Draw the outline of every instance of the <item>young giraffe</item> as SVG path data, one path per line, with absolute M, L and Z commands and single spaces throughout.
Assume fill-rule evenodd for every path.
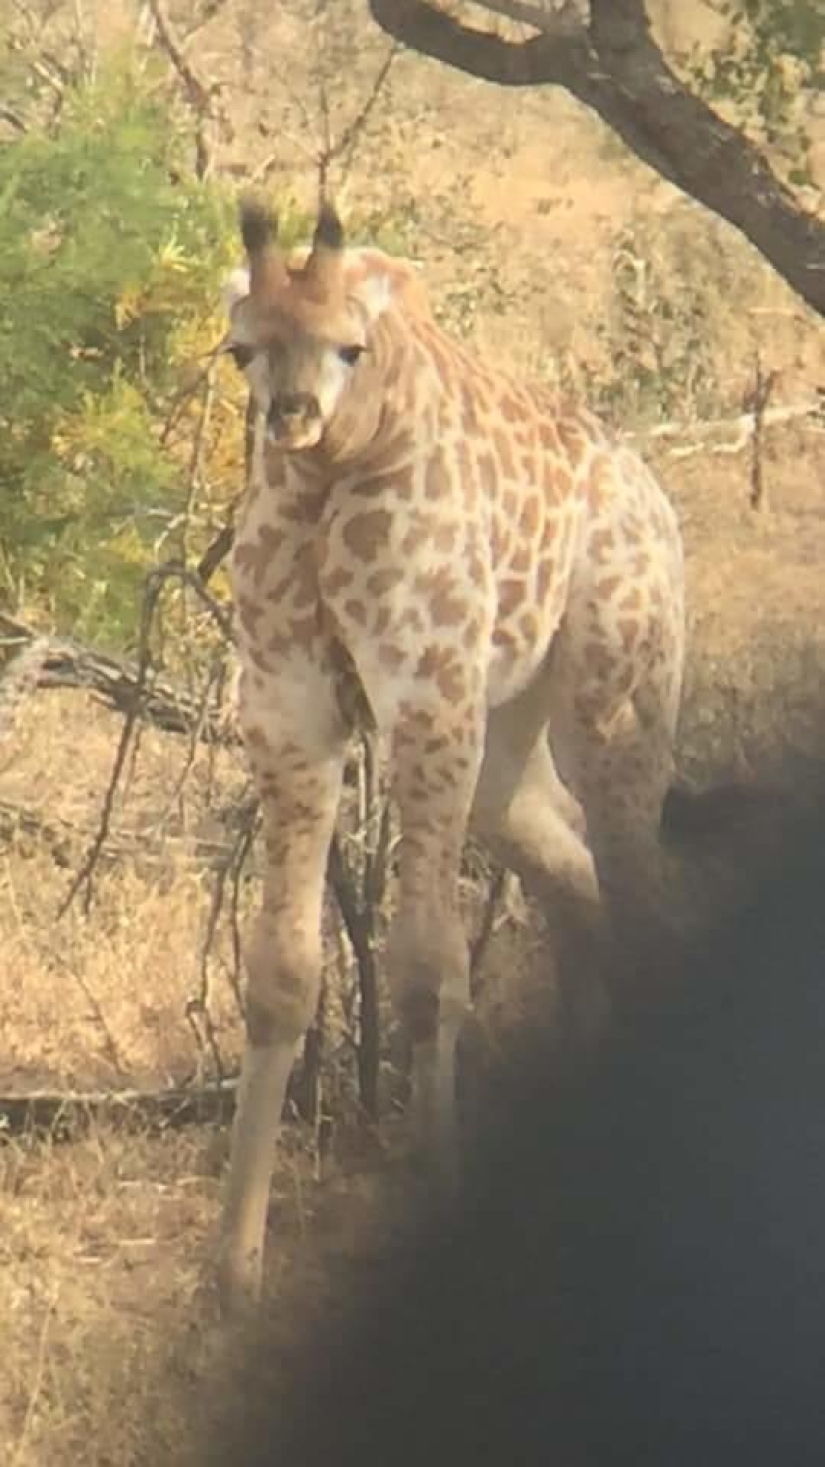
M 240 213 L 248 270 L 235 272 L 226 294 L 231 326 L 224 346 L 245 373 L 258 411 L 251 478 L 231 557 L 240 664 L 239 717 L 263 812 L 266 856 L 262 907 L 247 944 L 247 1034 L 224 1217 L 220 1292 L 229 1309 L 257 1297 L 278 1124 L 295 1051 L 315 1012 L 321 963 L 320 928 L 326 865 L 355 710 L 366 711 L 386 743 L 401 824 L 398 904 L 388 945 L 392 993 L 413 1041 L 413 1085 L 423 1122 L 448 1164 L 453 1144 L 454 1050 L 469 1005 L 467 945 L 458 907 L 459 860 L 470 823 L 546 899 L 565 893 L 590 911 L 604 894 L 619 921 L 642 903 L 655 910 L 661 888 L 660 810 L 669 780 L 683 660 L 683 572 L 681 542 L 674 511 L 649 472 L 627 447 L 614 445 L 596 421 L 544 388 L 525 387 L 473 359 L 436 326 L 413 266 L 372 249 L 344 249 L 342 226 L 331 207 L 322 208 L 311 249 L 286 261 L 277 248 L 275 222 L 263 207 L 247 200 Z

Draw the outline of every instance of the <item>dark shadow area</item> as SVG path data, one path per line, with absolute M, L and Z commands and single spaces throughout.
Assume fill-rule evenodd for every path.
M 266 1330 L 251 1344 L 243 1391 L 227 1405 L 225 1431 L 204 1450 L 204 1462 L 350 1467 L 544 1462 L 573 1467 L 628 1463 L 673 1467 L 825 1462 L 825 801 L 820 797 L 782 833 L 777 859 L 722 925 L 695 944 L 661 1010 L 612 1035 L 594 1071 L 561 1081 L 549 1071 L 541 1033 L 533 1032 L 499 1077 L 495 1108 L 471 1154 L 469 1181 L 457 1214 L 424 1219 L 415 1246 L 399 1248 L 398 1257 L 295 1365 L 288 1392 L 276 1391 L 268 1372 Z

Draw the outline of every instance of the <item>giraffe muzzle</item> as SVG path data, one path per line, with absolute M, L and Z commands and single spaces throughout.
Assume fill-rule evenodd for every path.
M 323 427 L 318 401 L 312 393 L 300 393 L 280 394 L 274 398 L 270 406 L 267 418 L 267 432 L 270 440 L 280 445 L 294 447 L 313 446 L 320 438 Z

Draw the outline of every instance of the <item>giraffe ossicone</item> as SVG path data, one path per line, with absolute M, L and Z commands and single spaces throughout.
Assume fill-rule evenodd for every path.
M 310 248 L 286 258 L 279 249 L 275 219 L 249 200 L 240 208 L 247 269 L 232 276 L 226 296 L 230 325 L 224 345 L 245 373 L 257 412 L 250 480 L 237 525 L 231 568 L 241 671 L 237 711 L 264 817 L 265 865 L 261 906 L 246 942 L 247 1032 L 224 1211 L 221 1292 L 228 1308 L 257 1297 L 278 1126 L 291 1064 L 316 1007 L 321 967 L 321 914 L 326 867 L 351 727 L 352 680 L 384 742 L 401 829 L 397 905 L 387 949 L 391 990 L 414 1043 L 414 1088 L 424 1123 L 448 1170 L 455 1142 L 454 1061 L 456 1042 L 470 1005 L 467 944 L 458 905 L 459 860 L 471 826 L 543 901 L 595 913 L 603 897 L 619 928 L 631 910 L 655 912 L 661 897 L 660 810 L 671 777 L 683 658 L 683 560 L 676 514 L 651 473 L 627 446 L 613 441 L 594 417 L 544 387 L 521 384 L 470 354 L 437 326 L 416 267 L 373 248 L 347 248 L 335 212 L 323 210 Z

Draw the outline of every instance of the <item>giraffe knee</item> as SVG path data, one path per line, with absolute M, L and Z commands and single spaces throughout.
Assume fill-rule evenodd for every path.
M 247 973 L 246 1025 L 248 1041 L 256 1047 L 269 1045 L 275 1041 L 297 1042 L 313 1021 L 318 999 L 321 968 L 320 939 L 291 931 L 285 935 L 266 913 L 257 918 L 246 945 L 245 958 Z

